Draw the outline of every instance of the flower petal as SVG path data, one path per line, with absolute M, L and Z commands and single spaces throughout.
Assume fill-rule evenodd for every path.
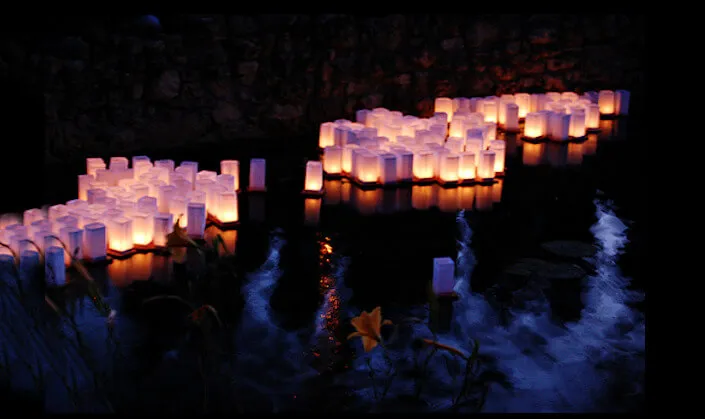
M 349 340 L 353 338 L 358 336 L 362 336 L 363 335 L 358 332 L 353 332 L 347 336 L 347 340 Z
M 365 351 L 365 352 L 369 352 L 377 346 L 378 344 L 377 340 L 371 338 L 366 336 L 362 336 L 363 347 Z
M 365 321 L 362 316 L 355 317 L 351 319 L 351 323 L 354 328 L 359 332 L 364 332 L 366 327 L 365 322 Z
M 382 322 L 382 325 L 393 325 L 393 322 L 390 320 L 387 319 Z

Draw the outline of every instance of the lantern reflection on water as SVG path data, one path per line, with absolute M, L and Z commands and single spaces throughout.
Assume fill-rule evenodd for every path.
M 567 163 L 570 165 L 580 165 L 583 160 L 583 143 L 569 143 L 567 149 Z
M 439 180 L 443 182 L 456 182 L 460 179 L 458 177 L 459 171 L 459 166 L 460 156 L 456 154 L 451 154 L 449 153 L 441 156 L 439 172 Z
M 629 110 L 630 96 L 630 92 L 625 90 L 616 90 L 615 93 L 615 113 L 619 115 L 627 115 Z
M 131 250 L 133 247 L 133 223 L 132 219 L 120 216 L 106 220 L 108 227 L 108 249 L 118 252 L 125 252 Z
M 541 143 L 537 144 L 526 142 L 524 142 L 522 146 L 522 164 L 529 166 L 535 166 L 540 164 L 542 160 L 543 156 L 544 148 L 545 144 Z
M 354 187 L 351 192 L 351 201 L 354 207 L 363 215 L 369 215 L 374 214 L 377 210 L 377 206 L 381 199 L 382 194 L 382 190 L 380 189 L 365 190 L 360 188 Z
M 487 185 L 477 185 L 475 191 L 475 209 L 479 211 L 484 211 L 492 209 L 493 199 L 491 186 Z
M 458 210 L 459 203 L 458 201 L 459 199 L 458 188 L 437 188 L 437 204 L 440 211 L 445 212 L 454 212 Z
M 378 156 L 379 160 L 380 172 L 380 176 L 379 181 L 384 185 L 388 185 L 393 184 L 397 182 L 397 176 L 398 172 L 397 165 L 397 158 L 395 154 L 391 153 L 383 153 Z
M 320 220 L 321 199 L 307 198 L 304 201 L 304 224 L 308 226 L 318 226 Z
M 436 185 L 414 185 L 412 188 L 412 208 L 419 210 L 423 210 L 428 209 L 436 204 L 435 193 L 433 193 L 437 190 L 433 187 Z
M 323 204 L 328 205 L 335 205 L 339 204 L 341 200 L 342 186 L 343 181 L 335 179 L 335 180 L 324 180 L 324 186 L 326 193 L 323 199 Z

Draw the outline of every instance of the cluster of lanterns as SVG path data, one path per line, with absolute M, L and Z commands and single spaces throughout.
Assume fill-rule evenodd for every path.
M 323 150 L 322 165 L 313 163 L 307 173 L 306 191 L 316 191 L 322 188 L 322 171 L 331 177 L 343 176 L 363 185 L 390 185 L 408 182 L 420 183 L 435 181 L 443 185 L 455 185 L 480 181 L 491 182 L 494 178 L 503 174 L 505 169 L 506 142 L 497 136 L 498 130 L 519 133 L 523 139 L 534 140 L 548 139 L 563 141 L 572 139 L 583 140 L 589 130 L 599 130 L 600 116 L 624 115 L 628 113 L 630 95 L 628 91 L 603 90 L 598 92 L 587 92 L 582 95 L 572 92 L 536 94 L 519 93 L 511 95 L 469 98 L 435 98 L 435 114 L 429 118 L 421 118 L 382 108 L 356 111 L 356 121 L 343 120 L 321 123 L 318 146 Z
M 36 246 L 45 254 L 46 263 L 70 264 L 70 257 L 57 239 L 62 240 L 76 257 L 91 261 L 104 259 L 107 254 L 117 257 L 130 255 L 140 248 L 146 250 L 166 247 L 167 234 L 172 231 L 176 219 L 192 238 L 202 238 L 208 222 L 224 228 L 238 224 L 238 192 L 240 188 L 240 163 L 235 160 L 220 161 L 220 173 L 204 170 L 198 171 L 198 162 L 186 161 L 177 166 L 173 160 L 151 160 L 146 156 L 133 156 L 130 162 L 126 157 L 110 157 L 108 165 L 102 158 L 87 158 L 86 173 L 78 176 L 78 197 L 63 204 L 25 210 L 22 215 L 6 214 L 0 217 L 0 241 L 9 245 L 10 249 L 0 248 L 0 256 L 6 258 L 15 256 L 35 258 Z M 248 191 L 265 191 L 266 160 L 262 159 L 251 159 Z M 53 271 L 65 271 L 57 267 Z

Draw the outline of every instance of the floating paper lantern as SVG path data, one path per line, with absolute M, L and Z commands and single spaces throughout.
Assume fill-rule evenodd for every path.
M 69 208 L 65 205 L 60 204 L 54 205 L 49 207 L 47 211 L 47 216 L 50 222 L 54 222 L 58 218 L 64 215 L 68 215 Z
M 100 260 L 105 258 L 107 246 L 107 230 L 105 224 L 101 223 L 91 223 L 84 226 L 84 256 L 90 260 Z
M 324 148 L 323 161 L 323 169 L 327 174 L 332 175 L 338 175 L 342 173 L 342 168 L 343 148 L 338 146 L 329 146 Z
M 615 113 L 619 115 L 627 115 L 629 110 L 630 96 L 630 92 L 625 90 L 616 90 L 615 93 Z
M 497 122 L 500 125 L 504 126 L 506 123 L 506 115 L 507 105 L 511 104 L 515 104 L 513 95 L 502 95 L 499 99 L 498 103 Z
M 456 212 L 459 208 L 458 197 L 458 188 L 439 188 L 437 196 L 437 203 L 438 207 L 441 212 L 452 213 Z
M 453 100 L 450 98 L 444 97 L 440 97 L 435 99 L 434 104 L 434 113 L 442 112 L 446 114 L 446 123 L 450 122 L 449 116 L 453 115 Z
M 126 217 L 119 216 L 121 217 L 112 218 L 105 221 L 108 226 L 108 248 L 117 252 L 126 252 L 132 249 L 134 245 L 133 238 L 133 220 Z
M 42 210 L 37 208 L 32 208 L 34 209 L 29 209 L 24 211 L 23 216 L 23 225 L 28 226 L 34 222 L 45 218 L 44 214 Z
M 491 99 L 483 100 L 482 114 L 483 112 L 486 122 L 497 123 L 498 121 L 498 112 L 499 104 L 497 100 Z
M 176 187 L 172 185 L 161 185 L 158 189 L 157 199 L 158 209 L 159 212 L 168 212 L 170 200 L 174 197 L 177 191 Z
M 356 110 L 356 121 L 365 125 L 367 117 L 370 112 L 370 111 L 366 109 Z
M 479 161 L 477 167 L 477 173 L 479 178 L 486 180 L 493 179 L 495 175 L 495 171 L 494 169 L 495 165 L 496 153 L 490 150 L 484 150 L 479 152 Z
M 133 176 L 136 181 L 143 175 L 149 172 L 153 167 L 152 163 L 148 160 L 140 160 L 136 161 L 135 162 L 133 158 Z
M 321 161 L 307 161 L 305 171 L 304 192 L 321 193 L 323 188 L 323 167 Z
M 205 230 L 206 218 L 206 206 L 201 203 L 190 202 L 187 207 L 187 218 L 188 216 L 187 234 L 192 237 L 199 238 L 203 236 Z
M 184 228 L 188 225 L 187 210 L 187 206 L 190 201 L 188 196 L 174 196 L 171 200 L 169 204 L 169 212 L 174 220 L 179 220 L 179 227 Z
M 450 154 L 450 152 L 448 149 L 438 146 L 440 147 L 435 147 L 431 149 L 434 154 L 433 165 L 433 178 L 439 178 L 440 174 L 441 162 L 445 155 Z
M 96 176 L 96 170 L 101 169 L 105 169 L 106 167 L 106 163 L 100 158 L 87 158 L 86 161 L 86 173 L 93 176 Z
M 239 192 L 239 161 L 235 160 L 222 160 L 220 163 L 220 170 L 221 174 L 225 174 L 232 175 L 234 179 L 234 190 Z
M 250 160 L 249 185 L 248 189 L 251 191 L 265 191 L 266 189 L 265 183 L 266 177 L 266 159 L 256 158 Z
M 223 186 L 229 191 L 234 191 L 235 189 L 235 179 L 233 175 L 229 174 L 221 174 L 216 176 L 216 183 L 217 183 Z
M 494 151 L 495 153 L 494 172 L 498 173 L 502 173 L 505 171 L 506 149 L 506 142 L 502 140 L 495 140 L 489 142 L 489 150 Z
M 518 107 L 518 114 L 519 118 L 524 119 L 531 110 L 531 96 L 527 93 L 518 93 L 514 95 L 515 102 Z
M 457 154 L 449 153 L 442 156 L 440 161 L 439 180 L 443 182 L 456 182 L 460 179 L 458 177 L 459 169 L 459 164 L 460 156 Z
M 152 196 L 143 196 L 137 200 L 137 210 L 144 212 L 154 213 L 158 212 L 158 205 L 157 198 Z
M 561 93 L 561 99 L 559 100 L 564 100 L 572 103 L 578 101 L 579 97 L 579 96 L 576 92 L 567 91 Z
M 357 154 L 357 176 L 358 180 L 364 183 L 374 183 L 379 181 L 379 163 L 377 155 L 369 152 L 363 152 Z
M 541 113 L 540 115 L 538 112 L 531 112 L 526 115 L 524 131 L 524 137 L 534 139 L 544 136 Z
M 174 223 L 173 219 L 172 214 L 168 213 L 156 213 L 153 218 L 154 222 L 154 226 L 153 245 L 160 247 L 165 247 L 167 242 L 167 235 L 172 232 Z
M 465 142 L 464 138 L 458 137 L 449 137 L 446 142 L 445 144 L 445 148 L 447 148 L 451 153 L 455 153 L 456 154 L 462 152 L 464 148 L 464 144 Z
M 206 203 L 206 193 L 203 191 L 198 190 L 194 190 L 187 194 L 187 197 L 191 203 L 192 202 Z
M 236 193 L 232 191 L 219 191 L 216 196 L 218 212 L 214 215 L 218 221 L 222 223 L 234 223 L 239 221 L 238 202 Z
M 585 120 L 586 130 L 600 130 L 600 108 L 598 104 L 591 104 L 587 105 L 585 114 L 586 114 Z
M 67 267 L 72 263 L 72 256 L 79 260 L 84 259 L 83 251 L 84 243 L 83 230 L 75 227 L 62 227 L 59 232 L 59 237 L 66 245 L 71 253 L 66 252 L 64 261 Z
M 154 234 L 154 225 L 153 214 L 144 212 L 136 212 L 131 217 L 133 223 L 132 234 L 134 245 L 143 246 L 147 246 L 152 242 Z
M 508 103 L 505 107 L 505 115 L 504 130 L 511 132 L 515 132 L 519 131 L 519 107 L 514 103 Z
M 342 171 L 351 175 L 352 171 L 353 151 L 359 147 L 358 145 L 348 144 L 342 148 L 342 152 L 341 165 Z
M 65 261 L 64 248 L 59 246 L 51 246 L 46 249 L 44 253 L 46 282 L 48 286 L 63 286 L 66 282 L 66 274 Z
M 434 258 L 433 263 L 433 274 L 432 289 L 436 295 L 452 294 L 455 286 L 455 263 L 450 257 L 441 257 L 439 258 Z
M 435 156 L 433 152 L 429 150 L 422 150 L 414 153 L 413 164 L 413 173 L 416 178 L 420 180 L 432 179 L 434 175 L 434 162 Z
M 615 112 L 615 92 L 610 90 L 600 90 L 598 98 L 598 104 L 600 109 L 600 113 L 604 115 L 613 115 Z
M 94 176 L 86 174 L 78 175 L 78 198 L 82 200 L 87 200 L 87 190 L 90 189 L 90 185 L 93 180 L 95 180 Z
M 397 163 L 397 156 L 392 153 L 384 153 L 379 155 L 380 177 L 380 183 L 385 185 L 392 184 L 397 182 L 397 176 L 398 172 Z
M 569 127 L 569 136 L 575 138 L 583 138 L 586 134 L 586 115 L 584 111 L 577 111 L 570 114 Z
M 73 227 L 77 228 L 79 224 L 79 220 L 77 217 L 67 214 L 56 219 L 55 224 L 56 222 L 56 231 L 64 227 Z M 50 228 L 50 224 L 46 226 Z
M 476 174 L 476 162 L 477 158 L 475 152 L 470 151 L 466 151 L 459 154 L 458 170 L 458 179 L 464 181 L 469 180 L 473 180 L 477 177 Z
M 567 146 L 567 163 L 570 165 L 581 165 L 583 158 L 583 143 L 569 143 Z
M 569 132 L 570 115 L 553 112 L 549 117 L 549 121 L 550 137 L 555 140 L 564 140 L 568 138 Z

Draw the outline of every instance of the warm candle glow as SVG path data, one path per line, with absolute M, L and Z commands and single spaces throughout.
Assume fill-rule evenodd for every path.
M 231 223 L 239 221 L 239 216 L 237 194 L 232 191 L 222 191 L 217 193 L 218 209 L 218 213 L 214 215 L 220 222 L 227 223 Z
M 184 228 L 188 225 L 187 208 L 190 201 L 187 196 L 176 196 L 172 198 L 169 204 L 169 212 L 174 220 L 179 220 L 179 226 Z
M 421 150 L 415 153 L 414 152 L 413 167 L 413 173 L 416 178 L 421 179 L 429 179 L 433 178 L 434 173 L 434 153 L 429 150 Z
M 379 160 L 380 172 L 380 182 L 383 184 L 392 184 L 397 182 L 397 156 L 392 153 L 383 153 L 378 156 Z
M 336 175 L 341 173 L 343 169 L 342 166 L 343 148 L 339 146 L 329 146 L 324 148 L 323 163 L 323 169 L 326 173 Z
M 459 164 L 460 156 L 457 154 L 449 154 L 442 155 L 440 161 L 439 180 L 446 182 L 455 182 L 459 180 Z
M 598 104 L 591 104 L 586 106 L 586 116 L 585 121 L 586 129 L 591 130 L 599 130 L 600 126 L 600 108 Z
M 489 150 L 494 151 L 495 153 L 494 168 L 494 172 L 503 173 L 505 169 L 506 151 L 506 142 L 503 140 L 495 140 L 489 142 Z
M 440 97 L 435 99 L 434 104 L 434 112 L 442 112 L 446 114 L 446 123 L 450 122 L 450 118 L 453 114 L 453 100 L 450 98 L 444 97 Z
M 541 114 L 535 112 L 531 112 L 526 115 L 524 131 L 524 136 L 528 138 L 538 138 L 544 136 L 542 124 L 542 119 Z
M 131 217 L 133 223 L 132 234 L 132 238 L 135 245 L 139 245 L 146 246 L 152 242 L 154 234 L 154 225 L 153 214 L 144 212 L 134 212 Z
M 310 192 L 321 192 L 323 187 L 323 167 L 321 162 L 317 161 L 308 161 L 306 164 L 305 173 L 304 190 Z
M 598 98 L 598 104 L 600 109 L 600 113 L 604 115 L 611 115 L 615 113 L 615 92 L 610 90 L 600 90 Z
M 495 167 L 496 152 L 489 150 L 485 150 L 480 152 L 479 157 L 479 161 L 477 167 L 477 173 L 479 178 L 484 179 L 490 179 L 494 178 L 495 174 L 494 165 Z
M 234 180 L 234 190 L 237 191 L 240 189 L 239 184 L 239 172 L 240 174 L 239 165 L 239 161 L 235 160 L 222 160 L 220 163 L 220 170 L 221 174 L 228 174 L 233 176 Z
M 108 235 L 108 247 L 112 250 L 120 252 L 124 252 L 133 248 L 133 220 L 121 216 L 114 218 L 105 221 L 109 224 Z
M 168 213 L 158 213 L 153 216 L 154 226 L 153 245 L 157 246 L 162 247 L 166 246 L 167 235 L 172 232 L 173 228 L 174 220 L 172 214 Z
M 476 162 L 477 158 L 475 153 L 471 151 L 467 151 L 460 153 L 459 165 L 458 170 L 458 176 L 460 180 L 474 180 L 476 177 Z
M 580 138 L 586 136 L 586 115 L 584 111 L 580 110 L 576 110 L 570 114 L 569 129 L 569 136 L 575 138 Z

